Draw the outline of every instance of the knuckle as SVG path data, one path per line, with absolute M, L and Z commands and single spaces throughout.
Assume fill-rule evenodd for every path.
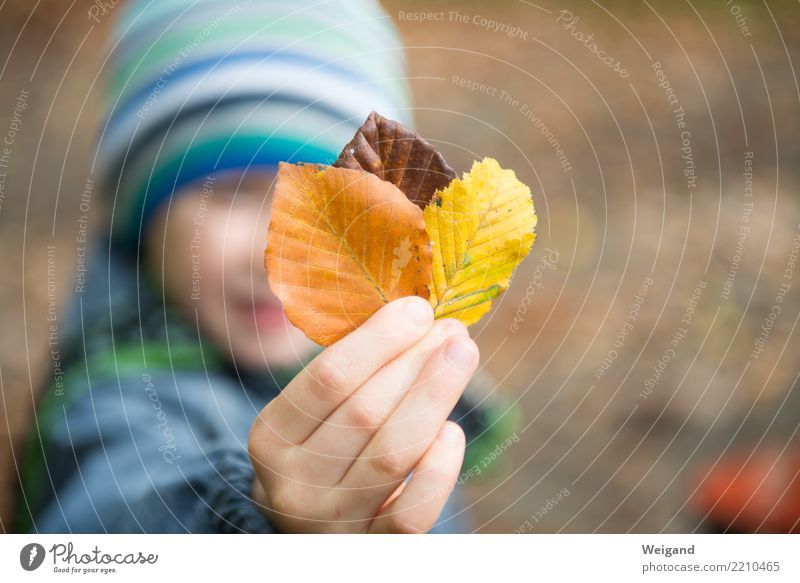
M 380 476 L 384 477 L 388 481 L 400 479 L 404 478 L 409 470 L 406 456 L 399 450 L 392 448 L 384 448 L 383 452 L 375 456 L 371 461 L 372 466 Z
M 344 393 L 346 389 L 345 375 L 330 358 L 322 358 L 315 363 L 310 375 L 310 389 L 316 397 L 327 400 Z
M 261 442 L 261 440 L 258 435 L 258 431 L 254 426 L 250 431 L 247 443 L 248 454 L 251 460 L 252 461 L 260 459 L 263 449 Z
M 256 418 L 249 428 L 247 441 L 249 450 L 257 446 L 261 439 L 262 428 L 261 425 L 261 417 L 257 416 Z
M 274 411 L 276 400 L 273 400 L 262 410 L 253 422 L 250 428 L 248 436 L 248 447 L 263 449 L 268 445 L 272 446 L 279 445 L 285 445 L 286 439 L 278 431 L 274 425 L 275 416 Z M 281 399 L 280 395 L 275 399 Z
M 248 434 L 247 446 L 249 455 L 251 460 L 262 459 L 268 450 L 266 446 L 267 437 L 270 432 L 265 426 L 265 422 L 260 415 L 252 424 Z
M 260 479 L 270 481 L 274 478 L 277 473 L 277 468 L 281 466 L 279 459 L 275 458 L 273 449 L 269 447 L 262 442 L 250 440 L 248 443 L 248 455 L 255 474 Z
M 348 421 L 353 428 L 364 429 L 375 429 L 381 425 L 385 419 L 379 403 L 376 399 L 364 398 L 351 399 L 348 405 Z
M 267 421 L 259 421 L 260 417 L 251 427 L 247 442 L 247 450 L 251 464 L 259 476 L 271 480 L 292 468 L 296 457 L 296 450 L 286 447 L 286 442 Z
M 270 509 L 279 513 L 292 516 L 296 515 L 296 506 L 298 495 L 290 486 L 283 482 L 277 482 L 269 488 L 266 494 L 269 502 Z

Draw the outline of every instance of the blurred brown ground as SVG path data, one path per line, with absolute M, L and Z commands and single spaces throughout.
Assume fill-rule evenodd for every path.
M 683 532 L 702 529 L 702 519 L 687 504 L 699 465 L 738 445 L 748 448 L 760 440 L 784 445 L 795 441 L 800 417 L 796 325 L 800 309 L 798 273 L 761 355 L 751 359 L 752 344 L 774 302 L 800 218 L 798 196 L 800 95 L 795 67 L 800 61 L 800 11 L 796 2 L 737 2 L 739 21 L 725 2 L 710 3 L 417 1 L 385 1 L 405 40 L 417 107 L 417 126 L 460 172 L 474 159 L 492 155 L 532 187 L 540 219 L 537 243 L 494 310 L 472 331 L 482 349 L 482 365 L 500 380 L 505 394 L 520 401 L 526 418 L 517 443 L 497 459 L 493 475 L 466 483 L 477 530 L 488 532 L 527 530 L 535 532 Z M 108 17 L 98 26 L 87 17 L 88 2 L 5 0 L 0 9 L 0 137 L 5 137 L 19 92 L 30 91 L 21 131 L 16 135 L 0 212 L 2 263 L 0 362 L 4 448 L 12 437 L 17 456 L 30 421 L 35 391 L 53 375 L 47 351 L 48 245 L 55 245 L 55 301 L 64 306 L 72 284 L 78 202 L 85 181 L 101 91 L 97 80 Z M 651 65 L 659 61 L 685 112 L 698 183 L 689 193 L 677 122 Z M 686 334 L 647 399 L 640 394 L 680 327 L 698 281 L 705 284 Z M 556 20 L 563 9 L 580 18 L 571 30 L 594 35 L 595 43 L 630 73 L 622 79 Z M 753 152 L 754 210 L 745 224 L 744 152 Z M 653 278 L 631 332 L 615 346 L 644 278 Z M 0 475 L 6 486 L 16 481 L 15 459 L 7 449 Z M 404 14 L 443 10 L 445 21 L 413 22 Z M 514 39 L 492 29 L 481 17 L 520 28 Z M 471 91 L 453 82 L 455 77 L 488 85 L 487 92 Z M 572 167 L 565 172 L 553 150 L 555 138 Z M 611 367 L 598 381 L 594 373 L 614 349 Z M 731 266 L 737 267 L 729 297 L 721 297 Z M 737 260 L 737 239 L 742 225 L 750 226 Z M 5 529 L 11 497 L 5 495 L 0 515 Z M 523 319 L 517 331 L 511 330 L 515 314 Z

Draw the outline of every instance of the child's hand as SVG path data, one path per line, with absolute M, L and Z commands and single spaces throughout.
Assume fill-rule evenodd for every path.
M 462 323 L 447 318 L 434 321 L 429 303 L 414 295 L 387 304 L 357 329 L 318 355 L 260 414 L 250 430 L 249 451 L 256 473 L 254 496 L 278 530 L 285 532 L 425 532 L 433 526 L 460 472 L 465 446 L 464 434 L 456 424 L 446 420 L 478 364 L 478 350 Z M 406 485 L 404 481 L 413 469 L 414 475 Z

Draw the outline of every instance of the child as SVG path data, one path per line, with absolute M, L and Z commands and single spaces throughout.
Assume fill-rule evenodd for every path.
M 309 2 L 270 0 L 135 0 L 120 14 L 110 57 L 108 118 L 101 131 L 97 161 L 110 202 L 110 236 L 96 239 L 86 277 L 61 330 L 63 388 L 45 392 L 25 460 L 18 529 L 45 532 L 403 532 L 468 530 L 462 511 L 445 504 L 460 474 L 466 431 L 472 453 L 505 438 L 495 412 L 460 399 L 466 385 L 477 388 L 478 350 L 463 325 L 452 319 L 434 321 L 429 304 L 419 297 L 404 298 L 386 305 L 355 331 L 324 351 L 287 322 L 279 300 L 270 292 L 263 266 L 271 189 L 278 161 L 331 163 L 372 109 L 409 125 L 410 107 L 398 37 L 386 14 L 373 1 Z

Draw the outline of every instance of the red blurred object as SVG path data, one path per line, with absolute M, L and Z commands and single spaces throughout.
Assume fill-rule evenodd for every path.
M 711 464 L 700 472 L 697 492 L 693 500 L 695 509 L 720 531 L 744 533 L 800 533 L 800 446 L 781 453 L 782 447 L 765 447 L 752 452 L 739 452 L 723 455 L 716 465 Z

